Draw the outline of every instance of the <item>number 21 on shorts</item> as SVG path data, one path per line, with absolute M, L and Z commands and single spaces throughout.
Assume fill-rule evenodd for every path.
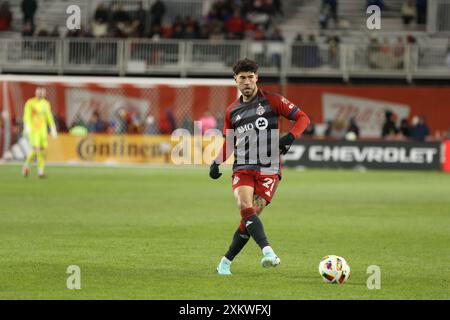
M 264 179 L 264 183 L 262 183 L 262 187 L 263 186 L 267 189 L 269 189 L 264 193 L 270 197 L 273 190 L 275 183 L 275 179 L 267 177 L 265 178 Z

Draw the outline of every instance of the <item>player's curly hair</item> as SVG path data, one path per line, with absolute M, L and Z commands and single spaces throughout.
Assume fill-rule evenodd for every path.
M 258 64 L 255 61 L 245 58 L 241 60 L 239 60 L 235 63 L 233 67 L 233 71 L 235 75 L 239 74 L 241 72 L 252 72 L 257 73 L 258 68 Z

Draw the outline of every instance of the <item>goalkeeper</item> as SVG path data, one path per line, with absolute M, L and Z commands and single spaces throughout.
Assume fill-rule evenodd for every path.
M 44 169 L 45 167 L 44 152 L 48 145 L 48 127 L 53 138 L 57 138 L 57 133 L 53 116 L 51 110 L 51 103 L 46 98 L 46 89 L 43 87 L 36 87 L 35 97 L 28 99 L 25 104 L 23 120 L 24 128 L 23 136 L 27 137 L 32 148 L 31 152 L 27 155 L 25 163 L 22 169 L 22 173 L 26 178 L 29 174 L 30 170 L 29 165 L 36 157 L 37 161 L 38 175 L 41 179 L 45 177 Z

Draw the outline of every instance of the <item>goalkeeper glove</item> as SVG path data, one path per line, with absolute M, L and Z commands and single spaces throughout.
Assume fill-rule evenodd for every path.
M 218 164 L 214 161 L 213 161 L 210 167 L 210 169 L 209 176 L 213 179 L 217 179 L 223 174 L 219 172 L 219 164 Z
M 295 137 L 293 134 L 289 132 L 288 134 L 280 138 L 279 142 L 279 146 L 280 154 L 284 155 L 287 153 L 295 139 Z
M 50 132 L 51 130 L 51 134 L 53 138 L 57 138 L 57 132 L 55 127 L 51 127 Z
M 24 124 L 23 129 L 23 136 L 27 137 L 29 133 L 29 131 L 28 126 Z

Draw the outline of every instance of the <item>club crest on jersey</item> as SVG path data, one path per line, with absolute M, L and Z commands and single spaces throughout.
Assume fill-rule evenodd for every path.
M 265 113 L 265 109 L 261 104 L 260 102 L 259 105 L 257 109 L 256 110 L 256 114 L 260 116 L 264 114 Z

